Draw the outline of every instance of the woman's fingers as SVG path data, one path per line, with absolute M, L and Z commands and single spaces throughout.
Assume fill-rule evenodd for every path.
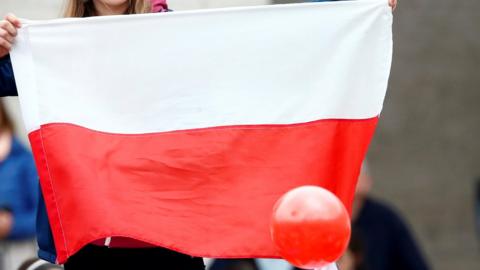
M 389 0 L 389 4 L 392 8 L 392 10 L 396 10 L 395 9 L 397 5 L 397 0 Z
M 21 27 L 21 23 L 19 19 L 13 14 L 9 13 L 11 14 L 9 14 L 4 18 L 8 21 L 16 27 L 14 28 L 19 28 Z
M 14 38 L 9 32 L 1 28 L 0 29 L 0 38 L 3 39 L 4 39 L 11 43 L 13 42 Z
M 10 14 L 5 17 L 5 19 L 0 21 L 0 57 L 4 57 L 7 53 L 8 54 L 12 47 L 12 44 L 17 34 L 17 30 L 21 25 L 21 24 L 18 18 L 12 14 Z
M 2 20 L 1 22 L 0 20 L 0 29 L 2 29 L 8 32 L 10 36 L 15 36 L 17 35 L 17 31 L 16 28 L 10 21 L 6 20 Z
M 12 44 L 8 41 L 6 39 L 0 38 L 0 47 L 7 51 L 10 51 L 12 47 Z M 0 56 L 1 57 L 4 55 Z

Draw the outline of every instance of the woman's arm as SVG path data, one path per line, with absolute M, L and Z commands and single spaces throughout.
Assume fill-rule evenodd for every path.
M 2 20 L 0 20 L 0 58 L 2 58 L 9 54 L 9 52 L 12 48 L 12 44 L 17 34 L 17 28 L 21 28 L 21 24 L 18 18 L 16 18 L 13 14 L 9 14 Z
M 0 97 L 9 96 L 14 96 L 18 95 L 17 92 L 16 85 L 14 77 L 12 65 L 11 64 L 10 58 L 8 55 L 0 59 Z
M 19 20 L 13 15 L 9 14 L 2 20 L 0 20 L 0 96 L 10 96 L 17 95 L 16 85 L 15 83 L 13 71 L 9 55 L 14 39 L 17 34 L 17 30 L 21 25 Z

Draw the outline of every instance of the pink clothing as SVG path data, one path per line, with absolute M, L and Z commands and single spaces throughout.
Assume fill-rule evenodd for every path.
M 168 9 L 167 0 L 151 0 L 152 6 L 152 11 L 155 12 L 159 12 L 166 11 Z

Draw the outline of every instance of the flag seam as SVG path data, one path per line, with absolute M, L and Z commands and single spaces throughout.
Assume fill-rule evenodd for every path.
M 41 128 L 39 131 L 41 139 L 42 150 L 44 155 L 46 168 L 49 176 L 48 180 L 51 187 L 56 208 L 60 226 L 63 238 L 63 242 L 67 256 L 68 258 L 69 254 L 68 247 L 64 230 L 62 221 L 59 207 L 57 202 L 56 193 L 52 180 L 53 180 L 52 177 L 49 166 L 48 159 L 44 144 L 44 141 L 43 132 Z

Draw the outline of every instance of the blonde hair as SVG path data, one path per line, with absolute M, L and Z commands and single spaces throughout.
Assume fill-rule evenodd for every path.
M 95 8 L 92 0 L 68 0 L 67 6 L 64 13 L 64 17 L 85 17 L 96 16 Z M 125 14 L 138 14 L 147 13 L 151 12 L 151 7 L 150 0 L 129 0 L 129 7 Z

